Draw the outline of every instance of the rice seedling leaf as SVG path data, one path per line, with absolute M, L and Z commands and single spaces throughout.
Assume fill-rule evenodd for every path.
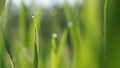
M 57 67 L 55 68 L 58 68 L 63 56 L 62 57 L 64 50 L 64 48 L 66 44 L 67 36 L 67 29 L 65 29 L 60 40 L 59 49 L 58 47 L 57 56 L 56 60 L 57 59 L 56 61 L 56 65 Z

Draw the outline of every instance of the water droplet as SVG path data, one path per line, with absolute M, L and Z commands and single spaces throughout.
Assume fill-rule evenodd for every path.
M 68 22 L 68 27 L 72 27 L 73 26 L 73 22 Z
M 32 17 L 33 18 L 34 18 L 33 14 Z
M 57 34 L 55 33 L 53 33 L 52 36 L 53 38 L 57 38 Z

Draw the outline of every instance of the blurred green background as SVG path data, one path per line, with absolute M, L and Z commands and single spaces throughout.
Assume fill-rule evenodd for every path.
M 119 21 L 120 15 L 120 1 L 118 0 L 0 0 L 0 68 L 120 68 L 120 19 Z

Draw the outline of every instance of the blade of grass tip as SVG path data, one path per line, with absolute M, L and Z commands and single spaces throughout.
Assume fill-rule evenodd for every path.
M 37 29 L 39 30 L 41 26 L 41 22 L 42 18 L 43 8 L 41 7 L 39 7 L 37 12 L 35 16 L 34 23 L 36 23 Z
M 56 68 L 60 68 L 59 67 L 62 57 L 63 53 L 66 42 L 67 38 L 67 30 L 65 29 L 60 40 L 59 49 L 58 47 L 57 56 L 56 60 L 57 58 L 56 63 Z
M 22 44 L 26 47 L 27 47 L 27 24 L 28 26 L 27 21 L 27 14 L 26 7 L 23 1 L 24 0 L 22 0 L 20 8 L 20 13 L 19 18 L 20 32 L 20 40 Z
M 67 1 L 67 0 L 64 1 L 64 6 L 65 14 L 67 21 L 74 23 L 73 22 L 73 17 L 72 12 L 70 8 L 70 6 Z
M 55 39 L 57 38 L 57 34 L 53 34 L 52 36 L 51 43 L 52 47 L 51 48 L 51 68 L 56 68 L 56 40 Z
M 40 64 L 39 61 L 40 63 L 39 59 L 40 61 L 39 57 L 40 59 L 39 54 L 40 53 L 39 50 L 40 50 L 39 47 L 39 32 L 40 34 L 39 30 L 40 31 L 42 16 L 42 7 L 39 7 L 35 15 L 35 17 L 33 14 L 33 17 L 32 15 L 33 21 L 30 25 L 29 38 L 30 52 L 31 50 L 32 55 L 34 55 L 34 60 L 35 66 L 39 67 Z M 36 57 L 38 61 L 36 61 L 35 56 L 36 55 Z M 38 53 L 35 54 L 36 51 Z M 34 41 L 35 41 L 35 42 L 34 43 Z M 33 45 L 34 45 L 34 46 L 33 47 Z M 34 48 L 34 49 L 33 50 L 33 48 Z M 37 62 L 37 63 L 36 64 L 36 62 Z
M 35 32 L 35 27 L 37 31 L 38 36 L 39 34 L 40 28 L 41 27 L 42 13 L 42 7 L 41 7 L 39 8 L 38 9 L 36 13 L 34 17 L 34 15 L 32 16 L 33 20 L 34 21 L 30 24 L 29 37 L 29 42 L 31 53 L 32 53 L 34 49 L 32 48 L 34 48 L 33 44 L 34 46 L 35 34 L 34 36 Z M 39 42 L 39 36 L 38 37 L 38 42 Z M 39 49 L 38 50 L 39 52 Z M 38 43 L 38 44 L 39 44 L 39 43 Z

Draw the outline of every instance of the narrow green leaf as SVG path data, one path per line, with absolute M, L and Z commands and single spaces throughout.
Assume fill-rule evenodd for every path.
M 28 47 L 27 41 L 29 40 L 27 38 L 28 34 L 27 36 L 28 32 L 28 28 L 27 15 L 27 10 L 25 5 L 23 1 L 21 2 L 20 11 L 19 19 L 20 31 L 20 40 L 23 46 L 24 45 L 26 47 Z
M 56 68 L 59 68 L 60 63 L 62 59 L 64 50 L 66 44 L 67 36 L 67 30 L 65 29 L 60 40 L 59 49 L 58 47 L 57 56 L 56 60 L 57 58 L 56 63 Z
M 101 28 L 101 23 L 102 23 L 101 19 L 101 15 L 100 12 L 101 14 L 99 7 L 100 9 L 100 4 L 98 4 L 102 1 L 98 0 L 85 0 L 84 7 L 84 16 L 85 14 L 84 18 L 85 32 L 85 34 L 82 40 L 83 43 L 82 43 L 80 51 L 81 49 L 81 57 L 82 61 L 81 59 L 82 68 L 99 68 L 100 65 L 99 64 L 100 60 L 99 62 L 99 51 L 102 46 L 101 45 L 102 32 L 100 31 L 102 31 Z
M 38 54 L 38 33 L 36 29 L 36 26 L 35 29 L 35 39 L 34 52 L 34 68 L 38 68 L 38 57 L 39 59 Z
M 38 39 L 37 43 L 39 44 L 39 36 L 41 25 L 42 15 L 42 11 L 43 11 L 41 7 L 39 8 L 38 9 L 36 13 L 33 17 L 33 20 L 31 24 L 30 23 L 29 35 L 28 39 L 29 37 L 29 44 L 28 44 L 30 48 L 30 50 L 33 56 L 34 48 L 33 50 L 34 46 L 35 41 L 34 43 L 35 39 L 35 29 L 37 32 L 37 36 L 38 34 L 37 39 Z M 38 50 L 39 52 L 39 47 Z M 31 15 L 31 17 L 32 17 L 32 16 Z
M 54 37 L 52 37 L 51 42 L 52 47 L 51 50 L 51 68 L 56 68 L 56 41 Z
M 107 38 L 103 41 L 105 41 L 105 55 L 106 53 L 105 58 L 105 65 L 106 63 L 105 68 L 120 68 L 120 57 L 119 59 L 120 55 L 120 11 L 119 7 L 120 5 L 120 1 L 118 0 L 107 0 L 106 2 L 108 3 L 107 6 L 106 10 L 105 8 L 106 12 L 105 10 L 106 16 L 105 17 L 106 21 L 103 23 L 107 25 L 105 26 L 106 28 L 105 38 Z
M 78 24 L 75 24 L 80 22 L 74 21 L 77 19 L 74 19 L 74 17 L 69 4 L 68 4 L 67 0 L 65 0 L 64 8 L 65 14 L 67 21 L 67 22 L 69 29 L 71 40 L 71 41 L 73 45 L 73 49 L 74 51 L 73 56 L 73 60 L 72 67 L 75 68 L 80 68 L 80 63 L 79 65 L 80 61 L 80 28 Z

